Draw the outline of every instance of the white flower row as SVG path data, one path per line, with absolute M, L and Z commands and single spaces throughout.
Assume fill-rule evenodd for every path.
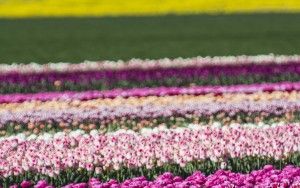
M 128 61 L 85 61 L 81 63 L 75 64 L 62 62 L 58 63 L 50 63 L 41 65 L 37 63 L 23 64 L 14 63 L 12 64 L 0 64 L 0 74 L 15 72 L 22 73 L 31 73 L 54 72 L 68 72 L 77 71 L 100 70 L 112 70 L 131 69 L 135 68 L 144 69 L 158 68 L 177 67 L 197 66 L 214 65 L 233 65 L 237 64 L 258 63 L 260 64 L 265 63 L 274 63 L 279 64 L 286 63 L 292 61 L 300 61 L 300 55 L 278 55 L 270 54 L 268 55 L 246 56 L 247 55 L 235 56 L 231 56 L 201 57 L 201 56 L 190 58 L 181 58 L 171 59 L 167 58 L 155 60 L 151 60 L 147 59 L 143 60 L 139 59 L 132 59 Z
M 139 132 L 135 132 L 131 130 L 128 130 L 120 129 L 114 132 L 110 132 L 105 134 L 111 135 L 128 134 L 141 135 L 146 136 L 155 133 L 173 131 L 178 132 L 182 132 L 188 129 L 196 130 L 207 129 L 208 127 L 217 129 L 221 129 L 225 130 L 231 128 L 247 127 L 247 128 L 251 129 L 260 128 L 265 129 L 273 127 L 283 126 L 287 124 L 285 122 L 281 122 L 269 124 L 263 123 L 265 122 L 260 122 L 256 124 L 254 123 L 246 123 L 242 124 L 234 123 L 225 126 L 223 125 L 219 122 L 213 122 L 213 123 L 209 125 L 201 124 L 189 124 L 188 126 L 184 127 L 178 127 L 174 129 L 168 129 L 167 127 L 163 126 L 152 128 L 142 128 Z M 102 133 L 95 129 L 87 133 L 80 129 L 72 131 L 70 133 L 62 132 L 50 133 L 46 132 L 42 134 L 32 134 L 28 136 L 27 136 L 23 133 L 21 133 L 14 135 L 4 137 L 0 137 L 0 141 L 7 140 L 17 139 L 22 141 L 31 140 L 50 140 L 65 137 L 65 136 L 72 137 L 85 136 L 83 137 L 96 136 Z M 291 125 L 297 126 L 300 126 L 300 123 L 295 123 Z

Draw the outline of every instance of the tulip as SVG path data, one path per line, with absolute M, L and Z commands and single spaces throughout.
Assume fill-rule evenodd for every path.
M 30 188 L 32 185 L 33 184 L 29 181 L 24 181 L 20 184 L 22 188 Z
M 36 188 L 46 188 L 48 185 L 47 181 L 43 180 L 42 180 L 38 181 L 38 183 L 33 187 Z

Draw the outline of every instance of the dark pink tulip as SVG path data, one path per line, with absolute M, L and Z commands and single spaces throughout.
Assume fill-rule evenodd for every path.
M 89 186 L 85 183 L 80 183 L 73 185 L 72 188 L 86 188 Z
M 76 184 L 72 183 L 67 185 L 66 185 L 61 188 L 71 188 Z
M 45 188 L 49 185 L 48 184 L 46 180 L 42 180 L 38 181 L 38 183 L 33 187 L 36 188 Z
M 28 188 L 32 186 L 32 183 L 29 181 L 24 181 L 21 183 L 21 187 L 24 188 Z

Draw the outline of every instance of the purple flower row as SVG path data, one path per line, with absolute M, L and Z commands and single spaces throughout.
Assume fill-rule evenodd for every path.
M 264 188 L 270 187 L 274 188 L 281 187 L 283 188 L 288 187 L 295 188 L 300 186 L 300 168 L 292 166 L 286 166 L 284 169 L 280 170 L 275 169 L 272 165 L 267 165 L 262 169 L 253 171 L 248 174 L 235 173 L 230 171 L 223 170 L 219 170 L 213 174 L 206 176 L 202 173 L 198 171 L 195 172 L 187 178 L 183 178 L 179 176 L 176 176 L 171 173 L 167 172 L 157 177 L 155 180 L 151 181 L 148 180 L 144 177 L 138 177 L 126 180 L 120 183 L 115 180 L 111 180 L 107 182 L 102 182 L 96 178 L 92 178 L 86 183 L 70 183 L 62 188 L 127 188 L 131 187 L 138 188 L 163 188 L 161 187 L 172 188 L 179 187 L 186 188 L 215 187 L 219 188 L 226 187 L 230 187 L 253 188 L 251 187 Z M 50 185 L 44 180 L 40 180 L 33 188 L 54 188 Z M 29 181 L 24 181 L 19 185 L 23 188 L 29 188 L 34 185 Z M 17 185 L 14 185 L 9 188 L 17 188 Z
M 279 91 L 300 91 L 300 82 L 282 82 L 280 83 L 265 83 L 245 85 L 221 86 L 205 86 L 183 87 L 169 87 L 147 88 L 122 89 L 118 89 L 103 91 L 92 91 L 76 92 L 72 91 L 58 92 L 49 92 L 29 94 L 0 94 L 0 103 L 18 103 L 26 101 L 37 100 L 41 101 L 58 100 L 90 100 L 99 98 L 134 97 L 159 96 L 182 95 L 199 95 L 211 93 L 215 94 L 232 93 L 253 93 L 262 91 L 266 92 Z
M 80 70 L 69 72 L 49 72 L 31 73 L 25 74 L 17 72 L 13 72 L 5 74 L 0 74 L 0 83 L 5 83 L 27 85 L 25 84 L 40 82 L 48 82 L 53 83 L 56 81 L 66 82 L 67 81 L 75 83 L 84 82 L 88 82 L 98 80 L 102 80 L 109 83 L 123 80 L 141 82 L 147 80 L 159 80 L 172 77 L 181 78 L 187 78 L 215 76 L 227 75 L 234 76 L 254 74 L 257 75 L 270 75 L 286 73 L 293 73 L 297 74 L 300 73 L 300 63 L 292 61 L 284 64 L 257 64 L 235 65 L 210 65 L 201 67 L 197 66 L 177 67 L 161 68 L 162 67 L 147 69 L 142 69 L 138 68 L 117 70 L 96 70 L 80 71 Z

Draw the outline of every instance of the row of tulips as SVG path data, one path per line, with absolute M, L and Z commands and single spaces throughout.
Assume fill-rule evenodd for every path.
M 260 129 L 240 127 L 225 127 L 221 128 L 203 127 L 199 129 L 185 129 L 165 130 L 144 135 L 132 132 L 121 132 L 114 134 L 75 135 L 69 136 L 62 135 L 61 137 L 44 140 L 31 140 L 7 139 L 0 141 L 0 174 L 2 183 L 8 185 L 14 183 L 19 183 L 27 179 L 31 180 L 46 179 L 56 186 L 63 185 L 71 182 L 86 181 L 91 177 L 99 177 L 104 180 L 115 178 L 119 180 L 142 175 L 152 178 L 159 174 L 169 171 L 179 175 L 187 175 L 198 169 L 209 174 L 220 168 L 241 172 L 248 172 L 268 164 L 282 167 L 288 164 L 300 165 L 299 155 L 300 127 L 296 125 L 286 125 Z
M 153 103 L 118 105 L 96 105 L 84 106 L 80 108 L 74 106 L 74 108 L 40 108 L 28 110 L 28 109 L 17 111 L 4 110 L 0 112 L 0 124 L 3 125 L 12 122 L 26 122 L 55 121 L 70 122 L 70 120 L 74 120 L 81 121 L 89 119 L 93 121 L 97 121 L 112 120 L 120 118 L 131 119 L 142 119 L 174 116 L 189 117 L 189 115 L 197 115 L 198 117 L 216 115 L 220 113 L 224 113 L 233 118 L 239 112 L 251 114 L 256 113 L 261 113 L 279 115 L 289 112 L 294 112 L 299 110 L 300 106 L 300 100 L 279 100 L 259 101 L 239 101 L 231 103 L 218 102 L 209 102 L 193 100 L 181 101 L 170 103 L 166 102 L 165 104 Z
M 167 128 L 171 129 L 190 126 L 190 124 L 209 125 L 213 125 L 220 124 L 223 126 L 229 126 L 236 123 L 245 125 L 247 124 L 252 125 L 271 124 L 277 124 L 281 122 L 291 123 L 300 121 L 300 116 L 298 112 L 293 113 L 289 112 L 278 116 L 271 115 L 267 116 L 263 113 L 257 114 L 250 114 L 240 113 L 235 116 L 230 118 L 225 114 L 221 114 L 204 118 L 200 118 L 192 115 L 187 117 L 174 117 L 174 116 L 163 118 L 152 118 L 148 120 L 144 119 L 137 120 L 133 120 L 122 118 L 118 120 L 110 121 L 103 121 L 91 123 L 90 121 L 78 122 L 75 120 L 71 120 L 68 122 L 56 122 L 58 121 L 50 122 L 22 123 L 11 123 L 4 126 L 0 131 L 0 136 L 7 136 L 14 135 L 19 133 L 23 133 L 27 136 L 33 134 L 42 134 L 46 132 L 54 133 L 62 131 L 68 133 L 74 130 L 81 130 L 88 133 L 96 129 L 101 133 L 107 133 L 117 131 L 121 129 L 128 130 L 132 130 L 138 132 L 140 132 L 145 129 L 152 128 L 154 129 Z
M 299 75 L 300 71 L 300 63 L 290 63 L 288 64 L 261 65 L 237 66 L 222 66 L 192 67 L 186 67 L 178 69 L 174 68 L 166 69 L 159 69 L 139 70 L 135 69 L 115 71 L 108 70 L 102 71 L 75 72 L 57 73 L 17 74 L 19 73 L 12 73 L 4 75 L 0 75 L 0 93 L 10 93 L 19 92 L 23 93 L 49 91 L 62 91 L 66 90 L 81 91 L 91 89 L 104 90 L 108 89 L 121 88 L 150 87 L 169 86 L 179 86 L 200 85 L 221 85 L 244 84 L 267 82 L 294 81 L 300 81 Z
M 6 110 L 0 112 L 1 135 L 7 135 L 19 132 L 27 131 L 37 133 L 47 131 L 57 131 L 66 129 L 70 130 L 79 128 L 88 131 L 96 128 L 106 132 L 122 128 L 125 129 L 132 129 L 136 131 L 144 127 L 155 127 L 162 125 L 169 127 L 173 126 L 177 127 L 186 125 L 190 123 L 203 123 L 215 121 L 220 121 L 225 124 L 232 122 L 252 122 L 267 121 L 269 122 L 283 120 L 287 122 L 293 122 L 299 120 L 300 116 L 299 112 L 300 106 L 300 101 L 276 100 L 270 101 L 243 101 L 236 103 L 210 102 L 209 103 L 203 102 L 192 101 L 184 103 L 166 104 L 125 105 L 113 106 L 101 106 L 93 108 L 73 108 L 57 109 L 53 108 L 37 109 L 27 109 L 23 111 L 14 111 Z
M 228 93 L 247 93 L 245 94 L 260 92 L 289 91 L 300 91 L 300 82 L 281 82 L 277 83 L 265 83 L 245 85 L 221 86 L 204 86 L 182 87 L 169 87 L 147 88 L 120 89 L 104 91 L 92 91 L 74 92 L 70 91 L 60 92 L 44 92 L 32 94 L 0 94 L 0 103 L 18 103 L 22 102 L 35 100 L 42 101 L 65 100 L 89 100 L 101 98 L 113 98 L 122 97 L 126 98 L 133 97 L 161 96 L 182 95 L 203 95 L 207 94 L 222 95 Z
M 278 91 L 274 92 L 259 92 L 250 94 L 238 93 L 218 95 L 209 94 L 196 96 L 194 95 L 186 95 L 164 96 L 133 97 L 127 98 L 119 97 L 111 99 L 110 98 L 89 100 L 85 101 L 73 100 L 57 100 L 41 102 L 42 101 L 28 101 L 21 103 L 6 103 L 0 104 L 0 112 L 4 112 L 7 111 L 15 113 L 26 111 L 49 110 L 57 110 L 74 108 L 81 109 L 90 109 L 97 108 L 101 106 L 109 107 L 128 106 L 136 106 L 157 105 L 161 106 L 170 105 L 175 105 L 190 103 L 197 103 L 201 102 L 208 103 L 238 103 L 243 101 L 254 102 L 265 102 L 277 100 L 292 101 L 296 101 L 300 100 L 300 92 L 295 91 L 289 92 L 285 92 Z
M 71 137 L 76 137 L 80 135 L 91 136 L 96 136 L 99 134 L 108 134 L 106 135 L 112 134 L 117 135 L 123 133 L 130 134 L 136 132 L 132 130 L 120 129 L 115 131 L 104 133 L 100 130 L 94 129 L 87 133 L 84 130 L 78 129 L 67 132 L 69 133 L 63 132 L 47 132 L 39 134 L 25 134 L 24 132 L 0 138 L 0 141 L 7 140 L 12 140 L 16 139 L 21 141 L 38 140 L 48 140 L 55 139 L 68 136 Z M 270 124 L 262 122 L 256 123 L 243 123 L 245 124 L 233 123 L 225 126 L 219 122 L 214 122 L 211 124 L 189 124 L 186 126 L 178 127 L 174 128 L 174 131 L 181 131 L 187 129 L 199 130 L 204 129 L 208 127 L 215 128 L 222 128 L 222 129 L 242 127 L 252 129 L 259 128 L 263 129 L 287 125 L 282 120 L 281 122 L 275 123 Z M 169 130 L 170 128 L 163 126 L 152 128 L 142 128 L 138 133 L 145 136 L 147 135 Z M 291 123 L 290 126 L 300 126 L 300 123 Z
M 94 70 L 100 71 L 101 70 L 113 70 L 136 69 L 166 68 L 179 68 L 183 67 L 194 66 L 201 67 L 211 65 L 217 65 L 221 66 L 228 65 L 255 64 L 268 64 L 272 63 L 277 64 L 283 64 L 291 62 L 296 62 L 300 61 L 300 56 L 295 55 L 293 56 L 275 55 L 272 54 L 268 55 L 246 56 L 230 56 L 208 57 L 198 57 L 190 58 L 182 59 L 184 58 L 169 59 L 167 58 L 155 60 L 150 60 L 132 59 L 126 62 L 121 60 L 117 61 L 108 61 L 96 62 L 86 61 L 82 63 L 75 64 L 67 63 L 57 63 L 39 64 L 35 63 L 25 64 L 0 64 L 0 74 L 17 73 L 21 73 L 23 74 L 28 73 L 59 72 L 89 71 Z
M 259 188 L 276 187 L 288 188 L 286 187 L 296 188 L 300 186 L 300 168 L 293 166 L 287 166 L 280 170 L 276 169 L 271 165 L 265 165 L 262 169 L 253 171 L 247 174 L 236 173 L 224 170 L 219 170 L 208 176 L 198 171 L 195 172 L 191 175 L 185 178 L 183 177 L 177 176 L 169 172 L 164 173 L 153 180 L 149 180 L 143 176 L 125 180 L 122 183 L 115 180 L 111 180 L 107 182 L 102 182 L 96 178 L 91 178 L 88 182 L 74 183 L 70 183 L 62 187 L 64 188 L 127 188 L 131 187 L 138 188 L 164 188 L 162 187 L 171 188 L 177 187 L 186 188 L 193 188 L 208 187 L 206 188 L 216 187 L 220 188 L 225 187 L 233 187 L 250 188 L 255 187 Z M 34 188 L 53 188 L 47 181 L 43 180 L 38 181 L 35 185 L 32 182 L 24 180 L 20 185 L 21 188 L 29 188 L 34 185 Z M 14 185 L 9 188 L 18 188 L 18 185 Z

